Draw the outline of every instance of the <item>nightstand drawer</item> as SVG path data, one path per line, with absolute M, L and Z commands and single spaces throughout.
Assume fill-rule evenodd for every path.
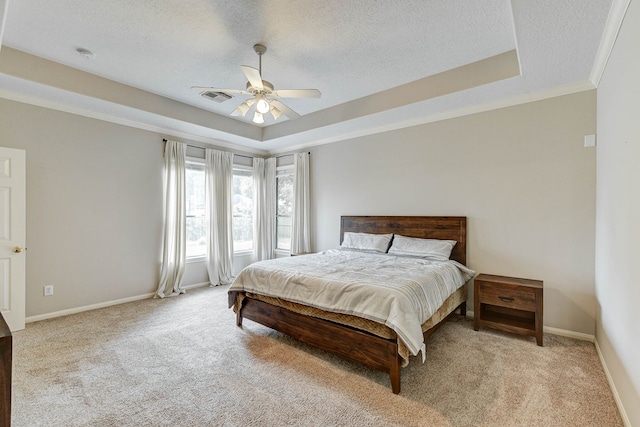
M 535 336 L 538 346 L 543 346 L 543 281 L 528 279 L 486 274 L 479 274 L 474 281 L 474 330 L 478 331 L 481 326 L 485 326 L 526 335 Z
M 479 298 L 481 303 L 521 310 L 532 311 L 536 311 L 536 292 L 532 289 L 528 289 L 517 286 L 512 286 L 501 284 L 480 282 L 479 285 Z

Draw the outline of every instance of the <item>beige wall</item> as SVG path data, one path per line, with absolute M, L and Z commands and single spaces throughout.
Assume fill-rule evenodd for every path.
M 640 281 L 637 268 L 640 263 L 640 251 L 637 246 L 640 235 L 640 141 L 640 86 L 637 81 L 640 74 L 640 57 L 638 53 L 638 42 L 640 38 L 640 3 L 636 1 L 630 5 L 598 89 L 597 205 L 596 240 L 596 293 L 598 301 L 597 324 L 597 341 L 607 368 L 612 378 L 629 421 L 629 425 L 640 426 L 640 346 L 637 309 L 640 298 Z
M 587 92 L 317 147 L 312 150 L 312 181 L 315 248 L 322 249 L 337 246 L 340 214 L 392 214 L 465 215 L 469 217 L 469 263 L 476 271 L 543 279 L 545 283 L 545 325 L 590 334 L 594 333 L 594 222 L 595 150 L 583 147 L 583 135 L 595 133 L 595 92 Z M 162 183 L 162 135 L 6 100 L 0 100 L 0 145 L 27 150 L 27 317 L 152 293 L 157 282 L 161 228 Z M 47 283 L 55 286 L 55 296 L 43 297 L 41 288 Z M 200 274 L 194 274 L 194 283 L 200 282 Z
M 312 150 L 311 165 L 312 206 L 315 228 L 313 234 L 316 250 L 322 250 L 339 245 L 339 215 L 463 215 L 468 217 L 468 259 L 470 267 L 480 272 L 540 279 L 545 282 L 544 325 L 594 335 L 595 320 L 594 271 L 595 189 L 595 148 L 584 148 L 584 135 L 595 134 L 596 112 L 595 90 L 576 94 L 316 147 Z
M 27 157 L 27 248 L 26 316 L 37 319 L 61 312 L 74 311 L 95 305 L 105 305 L 125 299 L 142 297 L 156 291 L 159 271 L 162 225 L 162 203 L 163 135 L 120 125 L 21 103 L 0 99 L 0 146 L 25 149 Z M 208 276 L 204 261 L 186 264 L 184 286 L 207 284 Z M 251 261 L 251 256 L 237 256 L 234 265 L 237 272 Z M 54 285 L 54 296 L 43 297 L 44 284 Z
M 0 99 L 0 145 L 27 150 L 27 267 L 26 312 L 27 317 L 142 295 L 154 291 L 157 285 L 161 241 L 163 144 L 160 135 L 70 114 Z M 54 285 L 54 296 L 43 297 L 44 284 Z

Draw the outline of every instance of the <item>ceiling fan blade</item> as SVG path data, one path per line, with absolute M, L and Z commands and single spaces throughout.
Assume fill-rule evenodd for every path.
M 256 69 L 250 66 L 242 65 L 241 67 L 247 78 L 250 84 L 255 88 L 259 90 L 263 90 L 264 88 L 261 77 L 260 72 Z
M 219 92 L 231 93 L 242 94 L 248 94 L 250 93 L 245 90 L 233 89 L 222 88 L 210 87 L 196 86 L 192 86 L 191 89 L 200 92 L 208 91 Z
M 300 117 L 300 115 L 294 111 L 278 100 L 273 99 L 269 101 L 271 102 L 271 104 L 279 110 L 290 119 L 295 119 L 299 117 Z
M 315 89 L 282 89 L 280 90 L 276 90 L 272 92 L 273 96 L 281 98 L 320 98 L 321 94 L 319 90 Z

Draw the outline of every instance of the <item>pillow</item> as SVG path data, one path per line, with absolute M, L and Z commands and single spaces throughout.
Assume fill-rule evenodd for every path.
M 448 260 L 453 248 L 457 242 L 453 240 L 422 239 L 418 238 L 412 238 L 399 235 L 394 235 L 393 244 L 389 250 L 389 254 L 400 255 L 406 255 L 422 257 L 444 261 Z
M 364 233 L 344 232 L 343 240 L 341 247 L 350 249 L 371 250 L 378 252 L 386 253 L 388 249 L 393 234 L 372 234 Z

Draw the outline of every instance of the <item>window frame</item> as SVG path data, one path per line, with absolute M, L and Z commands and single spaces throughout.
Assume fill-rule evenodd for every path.
M 240 256 L 244 255 L 253 254 L 255 250 L 255 245 L 256 245 L 254 232 L 255 232 L 254 226 L 255 220 L 255 209 L 256 201 L 255 199 L 256 195 L 254 183 L 252 184 L 252 201 L 253 205 L 252 210 L 252 245 L 251 249 L 236 250 L 235 245 L 234 246 L 234 256 Z M 242 171 L 249 172 L 253 182 L 253 166 L 246 165 L 234 163 L 232 166 L 232 175 L 236 176 L 235 175 L 236 170 L 240 170 Z M 232 208 L 233 206 L 233 200 L 232 202 Z M 232 220 L 233 222 L 233 215 Z M 235 244 L 235 237 L 234 242 Z
M 185 175 L 188 168 L 189 170 L 189 165 L 198 165 L 198 167 L 201 167 L 203 172 L 205 171 L 205 164 L 204 160 L 196 157 L 187 156 L 185 160 Z M 205 248 L 205 253 L 201 255 L 191 256 L 186 255 L 185 263 L 193 263 L 205 261 L 208 257 L 208 244 Z M 204 193 L 205 203 L 206 205 L 206 171 L 205 174 L 205 185 L 203 189 Z M 207 216 L 206 213 L 206 206 L 204 215 L 205 227 L 206 227 Z M 208 234 L 205 230 L 205 238 L 208 239 Z M 185 210 L 185 222 L 188 215 Z M 184 226 L 186 227 L 186 221 Z
M 276 196 L 275 216 L 274 220 L 275 224 L 274 237 L 274 250 L 276 255 L 285 256 L 289 255 L 291 253 L 291 249 L 278 248 L 278 207 L 278 188 L 277 181 L 279 177 L 289 175 L 293 178 L 294 172 L 295 172 L 293 164 L 289 164 L 282 166 L 278 166 L 276 169 L 276 183 L 275 181 L 276 189 L 275 188 Z

